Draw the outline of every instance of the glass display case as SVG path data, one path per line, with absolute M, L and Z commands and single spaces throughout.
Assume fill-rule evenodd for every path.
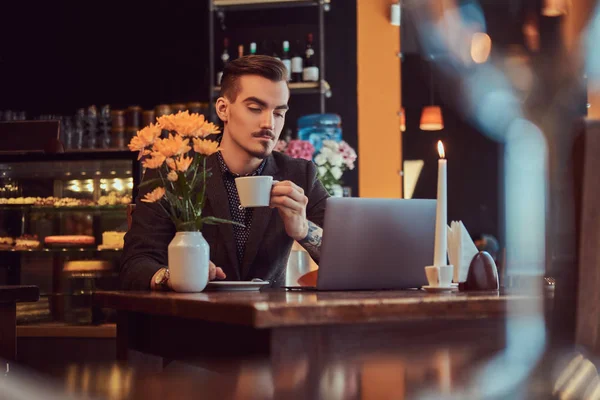
M 49 325 L 53 326 L 96 325 L 109 321 L 112 317 L 105 310 L 93 310 L 91 301 L 93 292 L 98 289 L 108 290 L 118 288 L 118 265 L 123 245 L 123 237 L 127 229 L 127 208 L 134 198 L 142 174 L 136 154 L 128 151 L 74 151 L 51 154 L 41 153 L 0 154 L 0 284 L 27 284 L 39 286 L 41 295 L 40 302 L 20 305 L 17 311 L 17 325 Z

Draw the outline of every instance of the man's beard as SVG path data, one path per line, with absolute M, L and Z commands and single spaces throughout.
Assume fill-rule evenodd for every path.
M 261 159 L 261 160 L 266 158 L 272 153 L 274 146 L 267 142 L 262 143 L 264 150 L 262 151 L 258 151 L 241 146 L 246 150 L 246 152 L 250 155 L 255 158 Z M 251 135 L 254 137 L 265 136 L 269 136 L 274 144 L 276 140 L 276 135 L 272 131 L 268 130 L 262 130 Z
M 270 144 L 268 143 L 264 143 L 263 146 L 263 150 L 255 150 L 243 145 L 243 144 L 232 138 L 237 144 L 237 145 L 243 149 L 251 156 L 255 158 L 262 159 L 260 160 L 267 158 L 272 153 L 274 146 L 270 146 Z

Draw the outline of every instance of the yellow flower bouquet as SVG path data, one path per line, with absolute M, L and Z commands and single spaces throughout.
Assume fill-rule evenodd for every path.
M 178 232 L 193 231 L 201 231 L 203 224 L 229 223 L 236 224 L 234 222 L 209 216 L 203 216 L 202 212 L 206 198 L 206 180 L 211 174 L 206 167 L 206 158 L 218 150 L 218 142 L 206 139 L 206 136 L 220 132 L 216 125 L 205 120 L 204 115 L 181 112 L 159 117 L 156 124 L 151 124 L 137 132 L 128 145 L 130 150 L 139 152 L 138 160 L 142 159 L 142 166 L 146 169 L 157 170 L 158 177 L 141 182 L 140 187 L 150 186 L 150 190 L 141 201 L 159 204 L 169 216 L 175 225 Z M 168 130 L 168 138 L 160 138 L 162 130 Z

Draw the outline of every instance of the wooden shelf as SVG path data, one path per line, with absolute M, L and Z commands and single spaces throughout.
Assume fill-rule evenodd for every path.
M 246 10 L 251 9 L 279 8 L 290 7 L 303 7 L 318 6 L 322 3 L 327 9 L 331 0 L 213 0 L 213 7 L 217 8 Z
M 81 206 L 41 206 L 30 204 L 0 204 L 0 210 L 13 211 L 25 211 L 49 213 L 72 212 L 104 212 L 117 211 L 122 212 L 126 210 L 129 204 L 122 204 L 101 206 L 97 205 Z
M 289 83 L 289 86 L 291 94 L 320 94 L 322 89 L 324 93 L 326 93 L 331 90 L 329 84 L 325 81 L 323 81 L 322 83 L 323 90 L 319 82 L 293 82 Z M 214 92 L 219 92 L 221 88 L 218 86 L 214 86 Z
M 64 153 L 72 153 L 76 154 L 81 153 L 91 153 L 98 154 L 96 153 L 105 154 L 111 154 L 127 152 L 130 151 L 126 148 L 100 148 L 92 149 L 88 148 L 84 148 L 82 149 L 65 149 Z
M 116 253 L 124 251 L 122 248 L 106 249 L 98 249 L 96 245 L 92 247 L 69 247 L 47 248 L 25 249 L 8 249 L 0 250 L 0 253 L 41 253 L 92 253 L 90 252 L 99 253 Z
M 86 149 L 80 150 L 71 150 L 60 153 L 21 152 L 2 152 L 2 161 L 5 163 L 20 162 L 18 163 L 29 162 L 65 161 L 106 161 L 121 160 L 132 161 L 136 164 L 142 166 L 137 159 L 137 153 L 127 150 Z
M 318 4 L 318 1 L 306 0 L 214 0 L 214 6 L 221 6 L 244 5 L 259 5 L 279 3 L 311 3 Z
M 12 285 L 8 286 L 0 286 L 0 303 L 13 303 L 36 302 L 39 300 L 40 294 L 39 288 L 37 286 L 25 285 Z
M 68 325 L 64 323 L 53 322 L 49 323 L 45 323 L 29 325 L 17 325 L 17 337 L 46 337 L 69 338 L 116 338 L 116 324 L 88 325 Z

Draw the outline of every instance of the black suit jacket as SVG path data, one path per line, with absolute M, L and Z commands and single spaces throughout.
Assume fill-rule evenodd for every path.
M 246 247 L 242 265 L 238 262 L 232 224 L 205 225 L 202 230 L 203 235 L 210 245 L 210 257 L 213 262 L 224 270 L 228 280 L 247 280 L 258 278 L 273 281 L 273 287 L 281 286 L 285 281 L 285 271 L 293 240 L 286 234 L 283 222 L 277 210 L 266 207 L 254 208 L 250 234 Z M 121 262 L 120 280 L 124 289 L 137 290 L 149 290 L 151 278 L 158 270 L 168 265 L 168 246 L 176 232 L 174 224 L 158 204 L 140 202 L 147 190 L 140 190 L 130 229 L 125 236 L 125 244 Z M 326 199 L 329 195 L 317 177 L 315 165 L 310 161 L 292 158 L 278 152 L 274 152 L 267 159 L 262 175 L 269 175 L 280 181 L 289 180 L 303 188 L 308 199 L 307 218 L 318 226 L 323 226 Z M 202 214 L 231 220 L 228 197 L 216 154 L 207 158 L 207 167 L 211 168 L 212 175 L 207 182 L 207 203 Z M 149 170 L 144 179 L 150 179 L 155 170 Z

